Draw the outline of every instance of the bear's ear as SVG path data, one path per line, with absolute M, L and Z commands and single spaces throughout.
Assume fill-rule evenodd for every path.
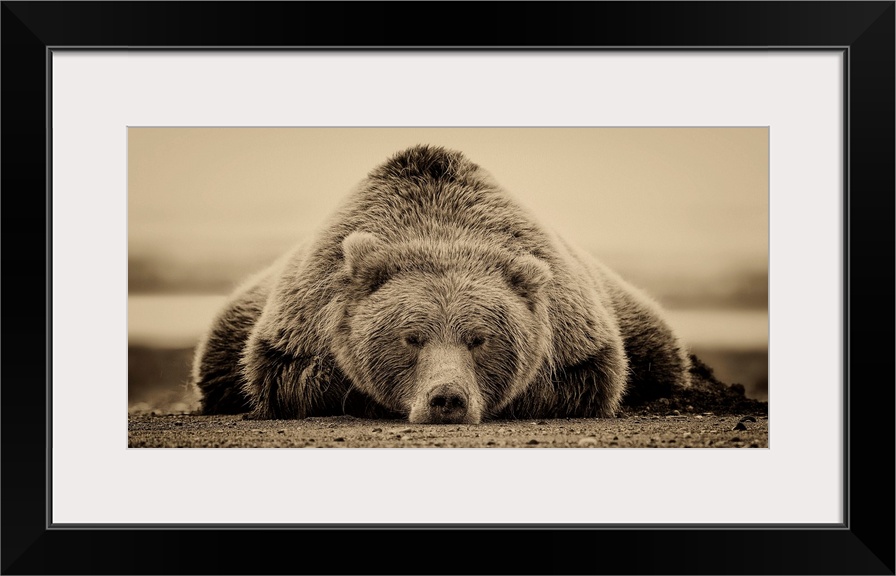
M 380 258 L 376 258 L 376 253 L 380 251 L 383 246 L 383 242 L 373 234 L 365 232 L 353 232 L 344 238 L 342 245 L 345 272 L 348 278 L 357 286 L 368 293 L 372 293 L 388 279 L 388 272 Z
M 548 264 L 544 261 L 530 254 L 526 254 L 515 258 L 510 262 L 506 270 L 507 281 L 511 288 L 532 304 L 538 294 L 553 278 L 553 274 Z

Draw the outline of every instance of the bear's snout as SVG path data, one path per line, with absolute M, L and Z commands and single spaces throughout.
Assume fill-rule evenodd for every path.
M 480 422 L 482 415 L 482 398 L 477 386 L 473 360 L 466 346 L 440 344 L 436 343 L 424 346 L 420 351 L 416 379 L 415 393 L 410 407 L 409 420 L 413 423 L 425 423 L 442 424 L 461 423 L 474 424 Z
M 459 423 L 465 421 L 467 415 L 469 402 L 468 395 L 459 387 L 450 384 L 438 386 L 430 392 L 428 404 L 429 421 L 433 423 Z

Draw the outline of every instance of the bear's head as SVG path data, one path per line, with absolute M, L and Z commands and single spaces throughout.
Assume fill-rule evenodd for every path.
M 477 423 L 505 406 L 524 390 L 550 360 L 552 333 L 548 318 L 547 287 L 554 277 L 548 263 L 529 254 L 514 254 L 501 247 L 461 240 L 416 238 L 389 244 L 368 232 L 354 232 L 343 239 L 342 281 L 345 289 L 344 309 L 333 336 L 333 353 L 340 367 L 356 387 L 387 408 L 405 414 L 412 423 Z

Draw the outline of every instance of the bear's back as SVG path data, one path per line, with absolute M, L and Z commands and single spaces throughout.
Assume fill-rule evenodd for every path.
M 489 174 L 458 152 L 432 146 L 414 146 L 395 155 L 370 173 L 362 185 L 351 195 L 335 221 L 337 230 L 333 241 L 360 229 L 375 234 L 387 242 L 397 243 L 418 238 L 440 240 L 461 239 L 499 245 L 514 252 L 527 253 L 549 260 L 548 237 L 528 212 L 495 183 Z

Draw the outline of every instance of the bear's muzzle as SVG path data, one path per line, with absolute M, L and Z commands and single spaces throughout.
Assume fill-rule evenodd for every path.
M 420 352 L 418 360 L 416 389 L 409 416 L 410 422 L 442 424 L 459 423 L 480 423 L 482 411 L 482 401 L 476 381 L 473 358 L 466 346 L 437 344 L 427 344 Z

